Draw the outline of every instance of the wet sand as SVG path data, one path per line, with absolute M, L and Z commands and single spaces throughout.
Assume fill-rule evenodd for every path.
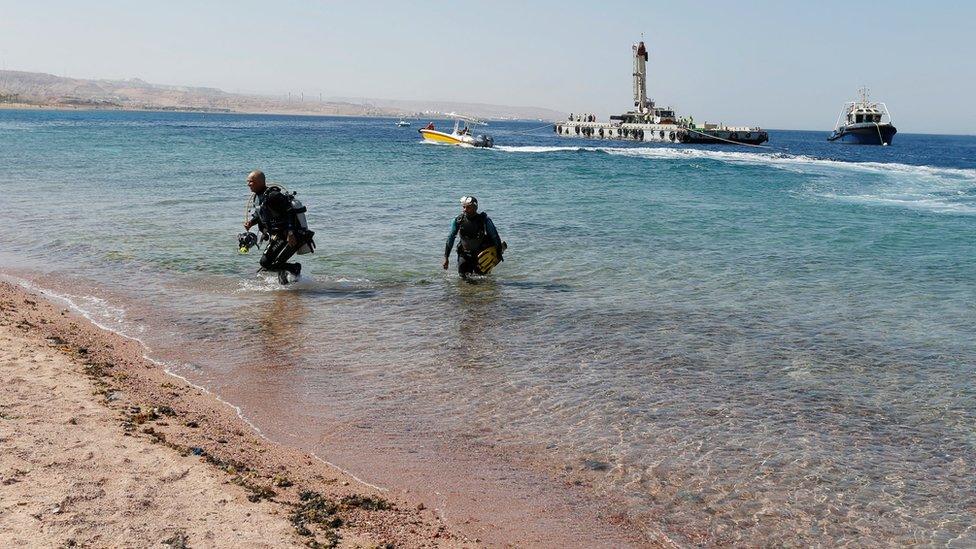
M 235 409 L 210 394 L 165 373 L 160 367 L 144 359 L 138 343 L 101 330 L 60 306 L 6 283 L 0 283 L 0 454 L 0 546 L 111 546 L 232 547 L 343 546 L 452 547 L 475 546 L 479 543 L 455 532 L 432 511 L 403 497 L 379 491 L 302 452 L 271 443 L 258 435 L 239 418 Z

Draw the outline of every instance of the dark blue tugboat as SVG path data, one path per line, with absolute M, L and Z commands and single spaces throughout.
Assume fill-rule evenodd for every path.
M 827 141 L 838 141 L 843 143 L 877 145 L 889 145 L 897 131 L 891 122 L 891 117 L 885 103 L 873 103 L 868 100 L 868 89 L 862 87 L 859 91 L 861 100 L 846 103 L 839 117 L 832 134 Z

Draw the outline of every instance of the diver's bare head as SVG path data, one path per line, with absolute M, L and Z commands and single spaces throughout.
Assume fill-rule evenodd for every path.
M 259 170 L 254 170 L 248 174 L 246 181 L 249 188 L 253 193 L 260 194 L 266 189 L 266 181 L 265 174 Z
M 470 196 L 463 196 L 460 200 L 462 207 L 463 212 L 468 216 L 472 216 L 476 214 L 478 209 L 478 201 L 476 197 Z

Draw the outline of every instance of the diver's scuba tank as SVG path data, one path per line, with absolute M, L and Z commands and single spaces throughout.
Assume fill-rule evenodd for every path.
M 294 196 L 298 193 L 293 192 L 291 193 L 283 193 L 289 198 L 291 205 L 290 212 L 295 215 L 296 222 L 300 228 L 302 234 L 298 235 L 304 242 L 296 251 L 297 255 L 302 255 L 314 252 L 315 244 L 313 240 L 314 232 L 309 230 L 305 214 L 307 208 Z

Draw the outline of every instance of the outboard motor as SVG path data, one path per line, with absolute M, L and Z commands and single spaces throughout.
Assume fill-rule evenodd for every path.
M 479 135 L 475 137 L 474 146 L 479 147 L 488 148 L 493 147 L 493 138 L 489 136 L 483 135 Z

